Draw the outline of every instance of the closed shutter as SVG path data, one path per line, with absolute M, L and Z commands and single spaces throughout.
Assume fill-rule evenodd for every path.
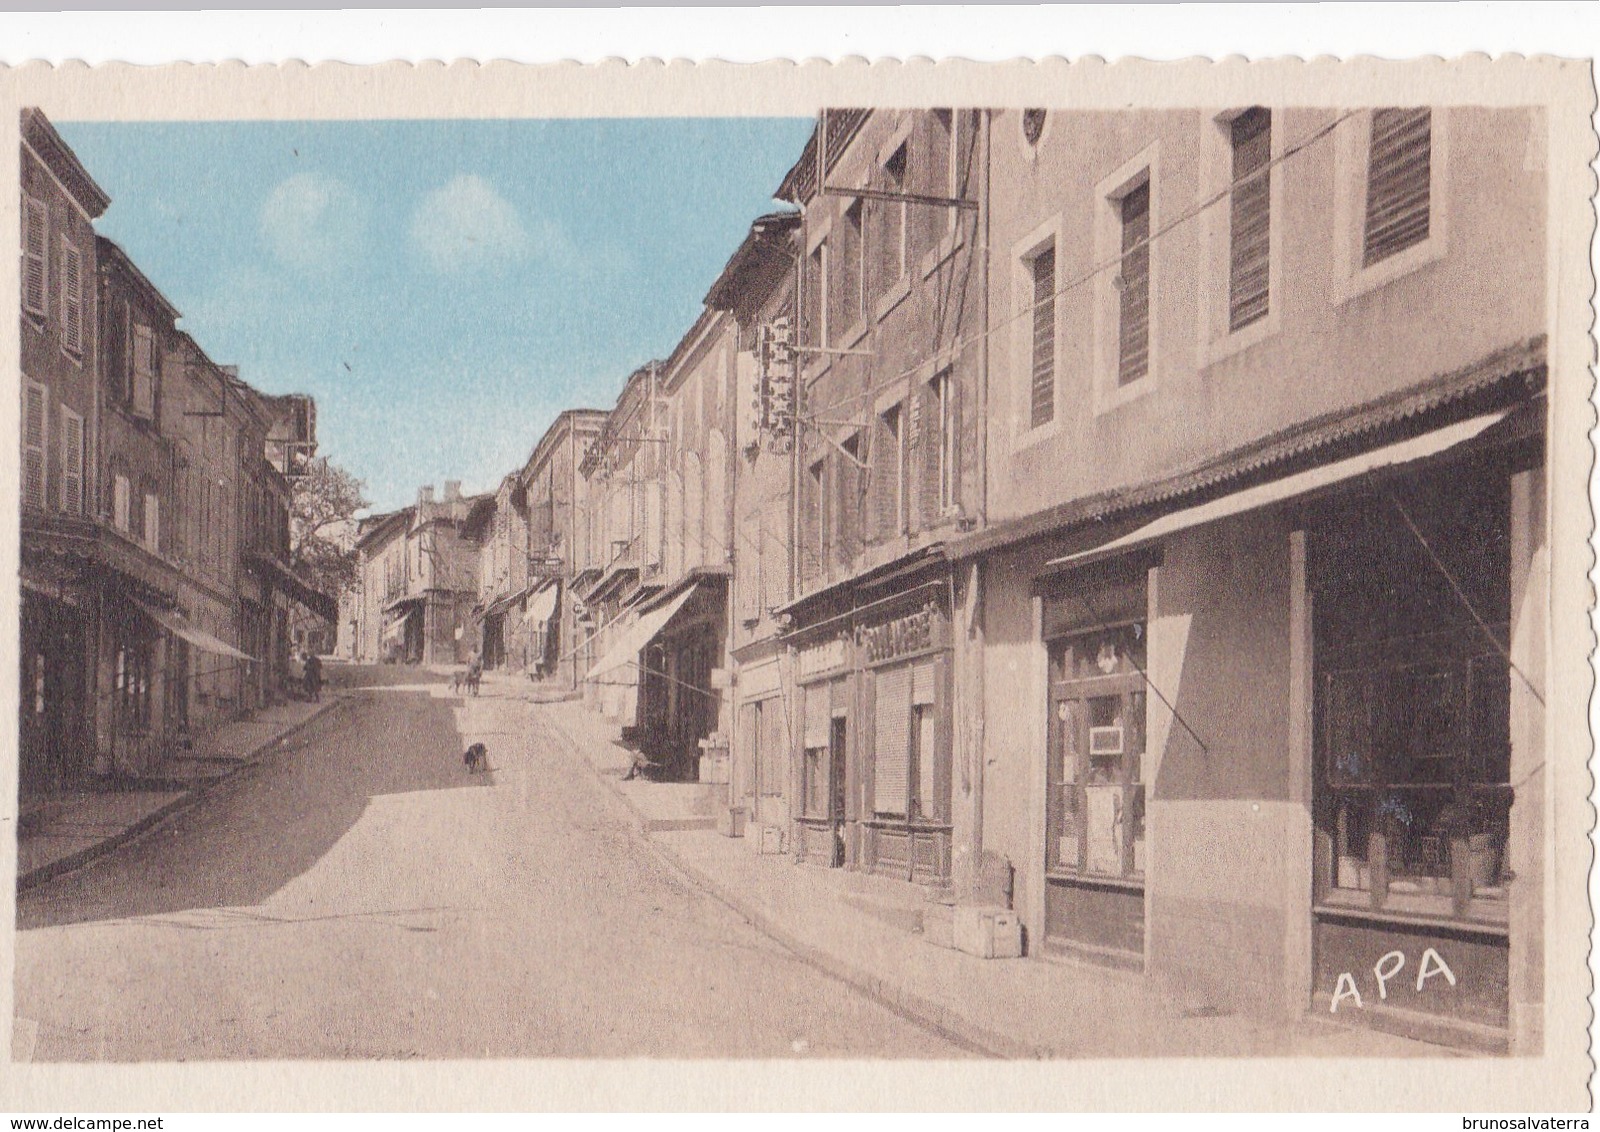
M 930 196 L 945 198 L 953 196 L 951 181 L 952 148 L 954 140 L 955 118 L 952 109 L 935 109 L 926 118 L 928 132 L 926 154 L 922 163 L 921 192 Z M 922 245 L 927 248 L 937 248 L 951 229 L 951 215 L 954 210 L 946 207 L 930 206 L 917 209 L 922 218 Z
M 806 749 L 823 748 L 829 745 L 831 717 L 831 707 L 830 690 L 828 684 L 817 684 L 806 688 L 804 692 L 805 710 L 803 744 Z
M 1031 427 L 1039 427 L 1053 419 L 1054 412 L 1056 333 L 1055 319 L 1056 251 L 1053 244 L 1033 257 L 1031 264 L 1033 282 L 1031 395 L 1030 418 Z
M 60 507 L 63 512 L 73 515 L 81 515 L 83 511 L 83 477 L 84 443 L 83 418 L 63 405 L 61 413 L 62 422 L 61 435 L 61 494 Z
M 916 398 L 920 403 L 920 421 L 918 449 L 919 469 L 916 497 L 920 528 L 925 530 L 936 524 L 940 509 L 941 462 L 944 449 L 944 439 L 941 432 L 940 386 L 948 381 L 948 371 L 944 371 L 931 382 L 921 385 Z
M 24 197 L 24 250 L 23 293 L 24 308 L 31 313 L 44 318 L 47 314 L 48 278 L 48 211 L 43 201 Z
M 129 532 L 131 521 L 131 489 L 129 480 L 125 476 L 116 475 L 113 482 L 113 519 L 115 527 L 120 531 Z
M 48 392 L 45 386 L 25 380 L 23 392 L 23 502 L 27 507 L 44 508 L 46 496 L 46 452 Z
M 1148 374 L 1150 293 L 1149 288 L 1150 249 L 1147 242 L 1150 232 L 1149 224 L 1150 186 L 1148 181 L 1123 197 L 1120 203 L 1122 223 L 1122 243 L 1120 311 L 1118 385 L 1128 384 Z
M 1363 264 L 1367 267 L 1427 239 L 1430 230 L 1431 114 L 1429 108 L 1386 108 L 1373 111 L 1368 168 Z
M 83 289 L 81 252 L 70 243 L 63 240 L 63 253 L 62 335 L 65 348 L 74 353 L 81 353 L 83 349 Z
M 872 528 L 875 538 L 881 541 L 898 535 L 899 520 L 898 509 L 900 472 L 899 461 L 899 432 L 901 427 L 899 406 L 895 406 L 877 418 L 872 445 Z
M 152 551 L 158 551 L 160 547 L 160 508 L 159 497 L 152 493 L 145 493 L 143 499 L 143 540 L 146 547 Z
M 909 763 L 911 692 L 912 673 L 910 668 L 901 666 L 880 671 L 875 680 L 873 793 L 875 813 L 889 815 L 906 815 L 909 797 Z
M 881 295 L 889 291 L 905 273 L 904 237 L 907 205 L 903 202 L 875 201 L 871 203 L 872 235 L 869 245 L 874 264 L 873 295 Z M 906 147 L 902 144 L 882 167 L 882 180 L 885 191 L 896 193 L 905 192 Z
M 1233 332 L 1267 315 L 1269 306 L 1271 112 L 1256 106 L 1234 118 L 1231 124 L 1233 154 L 1231 212 L 1229 323 Z
M 785 705 L 782 697 L 773 697 L 762 702 L 758 716 L 760 730 L 758 740 L 760 773 L 759 778 L 760 794 L 764 796 L 782 796 L 786 794 L 789 777 L 789 747 L 785 722 Z

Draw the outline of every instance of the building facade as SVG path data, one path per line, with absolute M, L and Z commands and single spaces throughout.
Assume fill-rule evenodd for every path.
M 1031 951 L 1125 965 L 1206 1002 L 1273 1015 L 1312 1011 L 1489 1046 L 1537 1043 L 1541 941 L 1543 552 L 1544 184 L 1537 117 L 1524 110 L 1389 108 L 1355 112 L 1258 106 L 1235 111 L 995 112 L 990 117 L 988 454 L 983 528 L 951 549 L 981 585 L 981 805 L 973 849 L 1008 860 Z

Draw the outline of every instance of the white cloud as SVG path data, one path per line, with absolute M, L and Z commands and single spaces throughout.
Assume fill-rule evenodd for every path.
M 319 173 L 301 173 L 290 177 L 275 187 L 262 207 L 260 221 L 262 235 L 275 258 L 286 265 L 303 270 L 322 270 L 351 260 L 359 246 L 366 227 L 366 211 L 361 200 L 343 181 Z
M 462 174 L 426 195 L 418 205 L 411 219 L 411 237 L 426 261 L 436 270 L 446 273 L 502 266 L 522 259 L 530 253 L 545 255 L 565 241 L 559 230 L 547 222 L 538 225 L 533 239 L 514 207 L 488 182 L 478 175 Z

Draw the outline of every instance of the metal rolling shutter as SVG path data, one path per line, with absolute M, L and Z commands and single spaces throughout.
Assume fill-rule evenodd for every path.
M 906 813 L 909 795 L 909 739 L 912 672 L 907 666 L 880 671 L 875 680 L 874 762 L 873 781 L 874 811 L 880 814 L 902 815 Z
M 1428 238 L 1430 229 L 1431 115 L 1429 108 L 1386 108 L 1375 110 L 1372 115 L 1365 224 L 1363 266 L 1372 265 Z

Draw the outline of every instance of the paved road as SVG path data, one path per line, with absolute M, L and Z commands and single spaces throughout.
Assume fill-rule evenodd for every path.
M 186 815 L 90 868 L 26 893 L 18 901 L 15 1012 L 35 1038 L 34 1061 L 273 1058 L 962 1056 L 962 1051 L 804 965 L 666 866 L 634 829 L 620 801 L 593 776 L 560 733 L 539 723 L 540 707 L 511 699 L 455 700 L 444 683 L 394 683 L 364 689 Z M 491 774 L 466 775 L 459 752 L 478 739 L 493 751 Z

